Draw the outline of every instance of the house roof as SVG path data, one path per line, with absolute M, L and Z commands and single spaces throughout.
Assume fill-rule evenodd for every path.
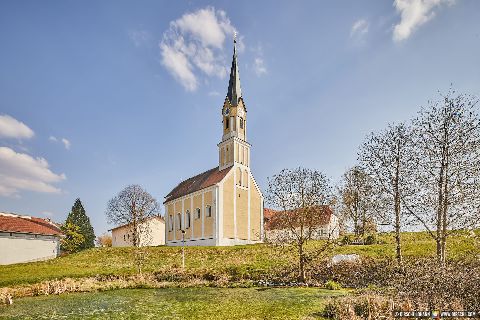
M 214 168 L 199 174 L 195 176 L 185 180 L 180 183 L 165 197 L 164 203 L 168 202 L 186 195 L 200 190 L 216 184 L 220 182 L 227 174 L 231 169 L 232 167 L 227 168 L 222 170 L 221 171 L 218 166 Z
M 282 223 L 282 219 L 283 215 L 290 214 L 297 212 L 300 212 L 301 209 L 284 211 L 281 211 L 268 208 L 264 208 L 264 225 L 266 230 L 270 230 L 283 229 Z M 330 207 L 325 205 L 326 206 L 321 206 L 315 207 L 318 211 L 321 216 L 317 221 L 319 225 L 326 225 L 330 222 L 333 212 Z
M 60 229 L 56 225 L 49 221 L 45 219 L 27 216 L 23 216 L 14 214 L 0 213 L 0 231 L 6 232 L 21 233 L 35 234 L 46 235 L 61 235 L 62 233 Z
M 165 222 L 164 218 L 160 216 L 152 216 L 147 218 L 142 222 L 145 222 L 154 219 L 160 220 L 161 222 Z M 132 223 L 127 223 L 113 228 L 108 230 L 109 231 L 111 231 L 125 227 L 131 224 Z

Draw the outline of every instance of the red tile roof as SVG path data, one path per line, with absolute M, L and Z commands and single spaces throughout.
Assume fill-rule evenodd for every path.
M 214 168 L 209 170 L 188 179 L 183 181 L 172 190 L 165 198 L 164 203 L 168 202 L 186 195 L 200 190 L 216 184 L 220 182 L 226 175 L 230 171 L 232 167 L 227 168 L 220 171 L 218 166 Z
M 0 214 L 0 231 L 8 232 L 23 233 L 35 234 L 48 235 L 61 235 L 62 233 L 60 229 L 52 223 L 44 219 L 32 217 L 21 216 L 10 214 L 4 215 Z
M 298 210 L 290 210 L 285 212 L 281 211 L 274 210 L 269 208 L 264 208 L 264 222 L 266 230 L 273 230 L 280 229 L 284 228 L 282 221 L 282 215 L 289 214 Z M 321 206 L 319 212 L 322 216 L 318 220 L 319 225 L 325 225 L 330 223 L 331 216 L 333 212 L 329 206 Z

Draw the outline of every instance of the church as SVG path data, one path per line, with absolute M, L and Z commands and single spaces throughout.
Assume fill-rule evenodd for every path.
M 178 246 L 184 244 L 188 246 L 227 246 L 249 244 L 261 242 L 263 238 L 263 196 L 250 170 L 250 150 L 251 146 L 247 141 L 247 109 L 242 96 L 237 59 L 236 40 L 234 40 L 234 49 L 227 94 L 221 111 L 222 127 L 222 138 L 218 146 L 218 166 L 181 182 L 165 197 L 165 244 L 171 246 Z

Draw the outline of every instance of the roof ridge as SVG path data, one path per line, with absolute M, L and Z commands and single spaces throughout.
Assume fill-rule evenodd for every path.
M 220 170 L 218 166 L 208 170 L 189 178 L 184 180 L 181 182 L 169 192 L 165 198 L 164 204 L 175 199 L 179 198 L 192 193 L 206 188 L 216 184 L 220 182 L 226 175 L 230 171 L 232 167 L 230 167 Z

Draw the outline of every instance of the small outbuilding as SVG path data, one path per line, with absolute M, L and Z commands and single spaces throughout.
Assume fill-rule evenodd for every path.
M 49 219 L 45 219 L 22 215 L 0 212 L 0 265 L 28 262 L 51 259 L 57 257 L 60 253 L 60 241 L 62 233 L 58 226 L 53 223 Z
M 165 223 L 164 219 L 160 216 L 155 216 L 146 219 L 138 225 L 139 233 L 139 246 L 156 246 L 165 244 Z M 132 224 L 126 224 L 114 228 L 110 230 L 112 233 L 112 247 L 122 247 L 133 246 L 133 228 Z

